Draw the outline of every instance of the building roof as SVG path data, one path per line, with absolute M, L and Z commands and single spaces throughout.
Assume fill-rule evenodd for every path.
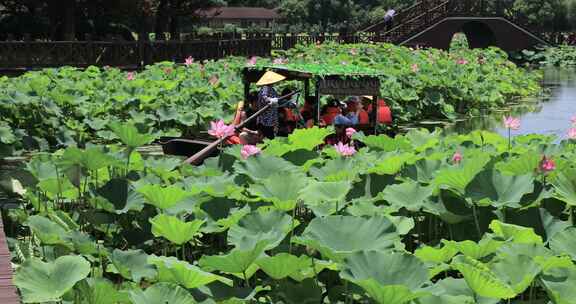
M 198 11 L 198 15 L 208 18 L 221 19 L 279 19 L 280 17 L 276 10 L 259 7 L 217 7 Z

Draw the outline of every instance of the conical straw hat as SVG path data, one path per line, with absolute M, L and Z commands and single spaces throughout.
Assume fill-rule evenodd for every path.
M 270 85 L 276 83 L 277 83 L 286 79 L 286 77 L 277 73 L 271 71 L 267 71 L 260 79 L 256 84 L 258 86 Z
M 373 100 L 373 96 L 364 95 L 363 97 L 362 95 L 362 97 L 371 101 Z

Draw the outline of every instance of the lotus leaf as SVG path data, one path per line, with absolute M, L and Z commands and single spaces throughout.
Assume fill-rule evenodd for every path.
M 150 279 L 155 277 L 157 273 L 155 267 L 152 265 L 148 264 L 148 255 L 141 250 L 129 250 L 123 251 L 115 249 L 110 256 L 110 260 L 118 273 L 123 277 L 127 279 L 130 279 L 138 283 L 144 278 Z
M 130 291 L 130 299 L 135 304 L 157 304 L 161 303 L 180 304 L 193 304 L 197 303 L 190 293 L 183 288 L 175 284 L 167 283 L 158 283 L 149 287 L 145 291 L 139 290 L 134 290 Z
M 571 206 L 576 206 L 576 169 L 568 168 L 556 173 L 553 177 L 549 180 L 554 187 L 554 196 L 560 200 Z
M 330 216 L 322 218 L 314 218 L 306 228 L 301 237 L 294 240 L 298 243 L 309 246 L 318 250 L 325 256 L 332 259 L 339 260 L 340 258 L 358 251 L 367 250 L 385 250 L 393 247 L 395 242 L 399 240 L 399 237 L 396 228 L 392 222 L 385 217 L 379 216 L 368 218 L 364 218 L 349 216 Z
M 567 229 L 554 235 L 549 241 L 550 248 L 556 253 L 560 255 L 561 254 L 565 254 L 569 255 L 572 259 L 576 261 L 576 228 L 572 227 Z
M 466 188 L 466 195 L 482 205 L 490 205 L 498 207 L 520 207 L 519 203 L 525 194 L 530 193 L 534 190 L 534 180 L 532 174 L 512 176 L 503 175 L 496 170 L 486 170 L 479 173 Z
M 215 281 L 219 281 L 228 285 L 232 286 L 232 281 L 228 279 L 205 271 L 184 261 L 181 261 L 173 257 L 165 257 L 149 256 L 147 261 L 151 264 L 156 265 L 158 272 L 158 280 L 162 282 L 166 282 L 178 284 L 189 289 L 193 289 L 211 283 Z
M 361 251 L 353 254 L 346 258 L 343 263 L 343 268 L 340 274 L 343 278 L 361 286 L 365 289 L 367 293 L 379 303 L 397 303 L 399 304 L 406 303 L 427 294 L 419 290 L 428 279 L 428 273 L 426 268 L 422 262 L 412 255 L 390 252 L 366 251 Z
M 187 222 L 181 221 L 178 217 L 170 216 L 164 214 L 160 214 L 149 221 L 152 225 L 152 233 L 157 237 L 164 237 L 174 244 L 181 245 L 188 242 L 193 239 L 195 235 L 204 223 L 204 220 L 195 220 Z
M 48 302 L 53 301 L 60 301 L 62 296 L 68 291 L 73 288 L 76 283 L 87 277 L 90 271 L 90 263 L 80 256 L 74 256 L 70 255 L 60 257 L 52 262 L 46 263 L 35 258 L 26 260 L 19 268 L 14 277 L 14 283 L 22 292 L 24 303 Z
M 573 266 L 568 268 L 555 268 L 548 271 L 541 276 L 541 281 L 547 292 L 550 298 L 554 303 L 561 304 L 568 304 L 573 303 L 576 296 L 576 289 L 573 287 L 576 286 L 576 267 Z
M 142 146 L 151 142 L 154 138 L 153 136 L 140 133 L 139 131 L 132 123 L 128 123 L 113 122 L 109 124 L 109 127 L 122 142 L 129 147 L 133 149 Z
M 140 187 L 136 190 L 143 195 L 147 201 L 147 202 L 160 209 L 164 210 L 172 207 L 181 202 L 185 199 L 190 197 L 192 195 L 190 193 L 177 186 L 173 186 L 163 187 L 159 185 L 148 185 Z
M 507 224 L 495 220 L 490 224 L 490 228 L 494 233 L 495 235 L 505 240 L 511 240 L 516 243 L 533 244 L 542 244 L 543 242 L 541 237 L 535 234 L 533 229 L 515 225 Z
M 287 172 L 277 172 L 262 180 L 258 183 L 252 184 L 249 189 L 250 193 L 263 199 L 272 202 L 277 209 L 283 211 L 290 211 L 296 207 L 299 193 L 307 184 L 307 178 L 303 174 Z
M 434 190 L 432 186 L 421 186 L 418 182 L 408 181 L 401 184 L 388 186 L 384 190 L 379 196 L 388 202 L 393 206 L 399 209 L 404 208 L 407 210 L 417 212 L 423 209 L 428 209 L 428 206 L 432 204 L 429 200 Z
M 287 253 L 281 253 L 271 257 L 262 257 L 255 261 L 262 271 L 263 271 L 269 276 L 276 280 L 280 280 L 290 276 L 295 273 L 300 272 L 305 269 L 312 268 L 312 261 L 310 257 L 306 256 L 302 256 L 298 257 Z
M 202 268 L 208 271 L 212 271 L 217 270 L 223 272 L 234 274 L 244 274 L 250 267 L 262 254 L 268 243 L 267 241 L 263 241 L 255 245 L 254 249 L 243 250 L 236 248 L 231 251 L 227 254 L 218 256 L 202 256 L 199 263 Z
M 289 232 L 296 226 L 291 216 L 279 211 L 263 212 L 256 211 L 246 215 L 240 219 L 238 223 L 230 228 L 228 232 L 228 243 L 242 250 L 249 250 L 253 248 L 259 243 L 263 241 L 267 242 L 266 250 L 272 249 L 279 245 Z

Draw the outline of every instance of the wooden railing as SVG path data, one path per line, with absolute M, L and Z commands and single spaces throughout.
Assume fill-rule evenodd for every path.
M 0 69 L 7 70 L 13 69 L 18 70 L 25 70 L 50 67 L 67 66 L 85 67 L 90 65 L 103 66 L 113 66 L 131 69 L 137 69 L 154 62 L 165 61 L 183 62 L 186 57 L 191 56 L 198 60 L 222 58 L 228 56 L 269 56 L 272 49 L 272 40 L 267 38 L 259 39 L 218 40 L 202 41 L 49 41 L 0 41 Z

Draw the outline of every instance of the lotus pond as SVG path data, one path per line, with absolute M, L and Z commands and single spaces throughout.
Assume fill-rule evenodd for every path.
M 142 156 L 134 149 L 153 140 L 153 136 L 141 134 L 134 125 L 115 123 L 107 129 L 121 140 L 122 145 L 89 145 L 84 149 L 69 147 L 51 154 L 36 155 L 26 166 L 27 181 L 22 204 L 5 214 L 13 260 L 17 268 L 14 281 L 26 303 L 295 303 L 549 303 L 573 303 L 576 280 L 576 209 L 575 142 L 567 140 L 554 144 L 554 138 L 542 135 L 524 135 L 509 139 L 485 130 L 463 135 L 444 135 L 417 129 L 398 137 L 352 135 L 363 147 L 350 157 L 343 157 L 333 147 L 317 148 L 332 130 L 316 128 L 298 131 L 288 138 L 265 142 L 259 154 L 241 158 L 240 147 L 232 147 L 199 167 L 181 166 L 181 159 Z
M 139 129 L 158 138 L 162 136 L 197 135 L 206 129 L 210 121 L 231 116 L 237 102 L 243 99 L 243 86 L 239 71 L 246 65 L 278 65 L 309 70 L 321 75 L 330 72 L 345 74 L 370 73 L 381 76 L 382 94 L 393 109 L 395 121 L 399 124 L 427 119 L 453 119 L 475 115 L 488 110 L 501 107 L 519 98 L 537 95 L 540 91 L 541 72 L 529 72 L 508 61 L 507 55 L 498 49 L 480 50 L 460 50 L 450 53 L 434 50 L 416 50 L 384 44 L 380 45 L 363 44 L 349 45 L 325 44 L 316 46 L 301 46 L 289 51 L 276 53 L 272 59 L 255 58 L 248 63 L 242 58 L 229 58 L 217 61 L 195 62 L 191 58 L 185 63 L 166 62 L 147 67 L 144 71 L 127 73 L 117 69 L 92 67 L 82 70 L 71 68 L 48 69 L 12 78 L 0 77 L 0 156 L 12 155 L 32 150 L 48 151 L 73 145 L 82 146 L 90 142 L 110 142 L 118 139 L 105 127 L 112 121 L 135 120 Z

